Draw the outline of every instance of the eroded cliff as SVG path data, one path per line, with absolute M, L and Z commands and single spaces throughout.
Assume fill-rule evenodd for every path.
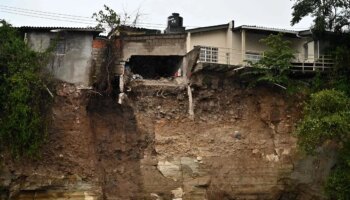
M 2 154 L 0 181 L 2 192 L 1 198 L 24 199 L 154 199 L 162 200 L 173 199 L 209 200 L 234 199 L 320 199 L 323 181 L 332 165 L 334 155 L 330 152 L 324 152 L 320 157 L 305 157 L 297 153 L 296 140 L 291 133 L 300 115 L 302 102 L 300 98 L 288 96 L 282 92 L 270 87 L 264 86 L 248 89 L 243 83 L 211 73 L 199 73 L 193 77 L 191 84 L 194 109 L 194 116 L 189 115 L 189 102 L 187 85 L 174 81 L 170 84 L 144 84 L 142 80 L 132 82 L 127 87 L 127 97 L 121 106 L 115 97 L 100 95 L 90 90 L 80 89 L 75 86 L 63 83 L 58 86 L 52 113 L 53 122 L 48 139 L 42 150 L 42 156 L 35 161 L 28 159 L 12 160 L 6 153 Z

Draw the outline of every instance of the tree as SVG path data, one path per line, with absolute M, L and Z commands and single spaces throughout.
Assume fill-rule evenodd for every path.
M 104 10 L 101 10 L 97 13 L 93 13 L 92 18 L 94 18 L 98 23 L 96 27 L 96 28 L 103 29 L 104 29 L 104 25 L 107 25 L 110 30 L 107 31 L 112 31 L 120 25 L 121 19 L 120 21 L 120 16 L 112 9 L 106 5 L 104 5 Z
M 114 10 L 106 5 L 104 5 L 104 9 L 97 12 L 98 13 L 93 13 L 92 18 L 94 18 L 98 23 L 96 27 L 96 28 L 105 30 L 109 36 L 114 32 L 119 31 L 123 31 L 119 28 L 125 26 L 136 27 L 142 15 L 139 8 L 133 16 L 125 11 L 121 14 L 117 14 Z M 107 25 L 107 30 L 103 27 L 106 27 Z
M 9 148 L 14 156 L 30 155 L 35 156 L 40 146 L 45 139 L 48 121 L 46 115 L 51 98 L 48 94 L 47 89 L 48 82 L 43 73 L 47 53 L 37 53 L 33 51 L 24 43 L 23 39 L 19 34 L 16 29 L 4 21 L 0 21 L 1 26 L 0 29 L 0 149 Z
M 332 199 L 342 200 L 346 200 L 350 199 L 350 143 L 346 143 L 344 147 L 341 151 L 339 156 L 337 165 L 336 165 L 334 170 L 333 170 L 328 178 L 326 186 L 326 194 Z
M 290 85 L 290 79 L 288 76 L 290 73 L 291 62 L 294 57 L 294 52 L 290 46 L 291 45 L 290 41 L 284 40 L 282 33 L 275 35 L 270 35 L 266 38 L 259 41 L 263 43 L 268 47 L 268 50 L 264 52 L 262 58 L 257 62 L 246 61 L 252 68 L 247 72 L 243 73 L 244 76 L 248 75 L 252 76 L 253 80 L 253 85 L 260 82 L 271 83 L 277 85 L 285 89 Z
M 340 32 L 345 29 L 349 30 L 350 26 L 350 0 L 294 0 L 295 2 L 292 8 L 293 8 L 291 24 L 294 25 L 301 21 L 305 17 L 311 15 L 314 19 L 314 30 L 322 32 L 328 30 L 326 31 L 331 31 Z
M 326 192 L 331 199 L 346 200 L 350 199 L 350 137 L 350 98 L 343 92 L 332 89 L 325 89 L 313 94 L 312 94 L 309 102 L 305 108 L 305 114 L 298 126 L 296 133 L 297 133 L 299 146 L 308 153 L 314 153 L 316 149 L 322 146 L 329 141 L 337 142 L 340 153 L 337 163 L 334 167 L 326 183 Z
M 325 89 L 311 95 L 311 99 L 305 108 L 305 113 L 304 117 L 298 127 L 297 132 L 300 147 L 308 152 L 312 153 L 318 147 L 328 140 L 332 140 L 336 142 L 341 143 L 348 142 L 350 134 L 350 100 L 345 93 L 335 90 L 331 89 Z

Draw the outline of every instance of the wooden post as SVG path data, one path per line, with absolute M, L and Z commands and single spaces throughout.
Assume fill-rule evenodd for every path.
M 189 113 L 190 119 L 194 119 L 194 111 L 193 102 L 192 91 L 190 85 L 187 86 L 187 90 L 189 101 L 189 111 L 188 111 Z
M 122 65 L 122 72 L 120 76 L 119 77 L 119 88 L 120 92 L 118 98 L 118 103 L 121 104 L 123 103 L 124 93 L 124 77 L 125 69 L 125 65 Z

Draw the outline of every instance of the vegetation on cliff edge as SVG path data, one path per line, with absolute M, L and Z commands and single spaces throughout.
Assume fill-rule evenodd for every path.
M 47 126 L 48 122 L 46 115 L 50 101 L 47 85 L 48 86 L 47 75 L 43 73 L 44 65 L 48 56 L 47 52 L 43 53 L 37 53 L 31 50 L 24 42 L 18 31 L 5 21 L 1 21 L 0 34 L 0 146 L 1 150 L 9 149 L 14 157 L 27 156 L 33 156 L 37 155 L 38 149 L 45 139 L 47 132 Z

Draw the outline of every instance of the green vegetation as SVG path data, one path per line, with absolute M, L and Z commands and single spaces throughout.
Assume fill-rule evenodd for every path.
M 271 35 L 262 41 L 268 48 L 261 60 L 254 62 L 246 61 L 253 67 L 242 73 L 243 76 L 250 78 L 253 86 L 260 83 L 276 85 L 290 92 L 297 93 L 303 93 L 308 99 L 304 109 L 304 115 L 299 123 L 296 131 L 299 147 L 307 153 L 312 154 L 316 153 L 318 148 L 327 148 L 327 144 L 330 142 L 337 144 L 340 154 L 338 161 L 331 173 L 326 184 L 326 191 L 330 199 L 337 199 L 341 200 L 350 199 L 350 135 L 350 91 L 349 64 L 350 52 L 348 47 L 343 45 L 338 45 L 333 47 L 334 57 L 337 61 L 335 69 L 326 74 L 317 73 L 313 78 L 307 80 L 303 80 L 303 84 L 298 80 L 291 77 L 291 61 L 293 58 L 293 52 L 288 41 L 284 41 L 282 35 Z M 340 36 L 336 44 L 340 43 L 344 38 Z
M 330 199 L 346 200 L 350 199 L 350 143 L 348 142 L 347 142 L 340 152 L 339 159 L 339 160 L 336 167 L 330 175 L 328 179 L 326 187 L 326 191 Z
M 340 154 L 338 161 L 326 184 L 326 192 L 330 199 L 334 199 L 345 200 L 349 199 L 350 189 L 350 143 L 349 139 L 350 133 L 350 98 L 345 92 L 340 90 L 346 83 L 349 87 L 350 84 L 344 79 L 338 82 L 330 82 L 324 85 L 332 86 L 339 90 L 331 89 L 323 89 L 312 94 L 309 101 L 305 107 L 305 114 L 298 126 L 296 133 L 298 137 L 299 146 L 308 153 L 313 154 L 318 147 L 327 148 L 327 142 L 332 142 L 337 144 Z
M 308 152 L 312 153 L 315 149 L 319 147 L 328 140 L 332 140 L 340 143 L 347 142 L 350 131 L 350 100 L 344 93 L 334 90 L 330 90 L 326 89 L 319 92 L 312 94 L 309 102 L 305 108 L 305 114 L 303 119 L 299 125 L 297 130 L 297 134 L 299 139 L 299 146 Z
M 268 47 L 268 48 L 264 53 L 261 59 L 257 62 L 247 61 L 252 68 L 242 74 L 242 76 L 247 77 L 251 79 L 251 87 L 259 83 L 263 83 L 272 84 L 284 89 L 287 89 L 288 92 L 292 92 L 295 91 L 299 84 L 299 82 L 295 80 L 289 78 L 290 72 L 291 62 L 294 57 L 294 52 L 290 46 L 291 42 L 283 39 L 283 34 L 279 34 L 275 35 L 270 35 L 266 38 L 260 41 Z
M 29 49 L 17 31 L 9 24 L 1 20 L 0 35 L 0 125 L 0 146 L 2 150 L 9 149 L 15 157 L 24 156 L 33 156 L 37 155 L 38 149 L 45 139 L 48 121 L 46 117 L 51 98 L 48 93 L 46 85 L 49 85 L 46 74 L 43 74 L 43 69 L 49 53 L 37 53 Z
M 104 10 L 100 10 L 99 12 L 95 13 L 93 13 L 92 18 L 94 18 L 98 23 L 96 27 L 96 28 L 103 29 L 105 24 L 106 25 L 107 25 L 110 30 L 108 31 L 112 31 L 120 25 L 121 19 L 120 21 L 120 16 L 112 9 L 106 5 L 104 5 Z
M 96 90 L 101 94 L 109 96 L 113 93 L 114 88 L 112 83 L 114 78 L 113 75 L 112 70 L 115 64 L 116 60 L 116 53 L 120 47 L 118 47 L 116 39 L 116 32 L 120 27 L 121 20 L 119 15 L 112 9 L 104 4 L 104 10 L 100 10 L 99 12 L 93 14 L 92 16 L 98 23 L 97 28 L 103 28 L 103 25 L 108 25 L 108 39 L 106 45 L 106 49 L 104 53 L 105 56 L 104 61 L 100 69 L 100 72 L 95 83 L 93 84 Z
M 336 142 L 338 145 L 340 154 L 338 161 L 329 178 L 326 185 L 326 191 L 330 199 L 346 200 L 350 198 L 350 144 L 349 140 L 350 132 L 350 52 L 350 1 L 346 0 L 296 0 L 293 9 L 291 24 L 293 25 L 301 21 L 306 16 L 311 15 L 314 19 L 313 31 L 315 39 L 328 40 L 332 45 L 329 50 L 336 62 L 335 67 L 332 73 L 322 77 L 319 74 L 314 80 L 312 86 L 312 92 L 310 100 L 305 107 L 305 114 L 298 127 L 297 131 L 300 147 L 309 153 L 313 153 L 315 149 L 319 148 L 329 141 Z
M 311 15 L 314 19 L 314 25 L 313 29 L 318 32 L 331 31 L 340 32 L 344 31 L 345 28 L 349 29 L 350 21 L 350 1 L 346 0 L 294 0 L 295 2 L 293 9 L 291 24 L 293 25 L 301 21 L 305 17 Z

